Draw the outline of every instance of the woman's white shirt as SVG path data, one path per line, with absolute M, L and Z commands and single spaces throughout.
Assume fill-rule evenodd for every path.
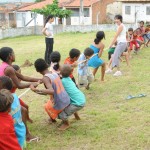
M 123 26 L 123 30 L 122 31 L 119 35 L 117 39 L 117 43 L 126 42 L 127 42 L 126 35 L 126 28 L 124 24 L 123 23 L 121 24 L 117 27 L 117 31 L 119 27 L 122 26 Z
M 45 36 L 48 38 L 53 38 L 54 36 L 53 29 L 53 25 L 48 22 L 47 24 L 46 22 L 45 29 L 46 27 L 46 32 L 50 33 L 50 36 Z

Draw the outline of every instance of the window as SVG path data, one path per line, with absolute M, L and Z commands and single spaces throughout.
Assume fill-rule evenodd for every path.
M 14 19 L 15 21 L 15 17 L 13 13 L 9 13 L 9 20 L 13 21 Z
M 146 15 L 150 15 L 150 6 L 147 6 L 146 9 Z
M 89 12 L 89 8 L 84 8 L 84 17 L 89 17 L 90 16 Z
M 126 15 L 130 15 L 131 13 L 131 6 L 125 6 L 125 13 Z
M 0 13 L 0 20 L 3 21 L 5 20 L 5 14 L 4 13 Z
M 69 10 L 73 11 L 72 12 L 71 16 L 74 17 L 79 17 L 79 8 L 73 8 Z

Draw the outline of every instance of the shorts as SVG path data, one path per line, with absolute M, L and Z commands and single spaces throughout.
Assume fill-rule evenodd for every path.
M 71 104 L 65 108 L 58 116 L 59 119 L 63 120 L 67 120 L 69 116 L 70 116 L 83 108 L 85 106 L 78 106 Z
M 93 72 L 92 74 L 90 71 L 90 69 L 87 74 L 88 75 L 84 75 L 84 76 L 78 74 L 78 86 L 81 87 L 85 87 L 89 84 L 91 84 L 94 80 Z

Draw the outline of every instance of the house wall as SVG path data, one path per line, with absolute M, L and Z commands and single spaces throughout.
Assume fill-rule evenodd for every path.
M 102 0 L 98 1 L 98 2 L 93 4 L 92 7 L 92 14 L 93 12 L 92 17 L 92 23 L 95 24 L 97 23 L 97 17 L 96 17 L 98 13 L 99 11 L 100 13 L 100 14 L 98 18 L 99 22 L 98 20 L 98 23 L 107 23 L 107 16 L 106 12 L 107 8 L 107 5 L 112 3 L 116 1 L 114 0 Z
M 150 15 L 146 15 L 146 7 L 149 6 L 150 6 L 150 3 L 123 3 L 122 6 L 122 13 L 124 20 L 125 23 L 136 23 L 142 20 L 146 22 L 146 21 L 150 22 Z M 126 6 L 130 6 L 131 8 L 131 14 L 125 14 L 125 8 Z M 137 15 L 134 14 L 137 12 Z
M 26 12 L 18 12 L 16 13 L 17 21 L 16 19 L 17 25 L 17 27 L 23 27 L 34 17 L 34 13 L 33 13 L 30 11 Z M 43 26 L 44 22 L 43 15 L 37 14 L 36 21 L 36 25 L 41 26 Z M 27 26 L 27 27 L 34 26 L 35 22 L 34 24 L 34 18 Z

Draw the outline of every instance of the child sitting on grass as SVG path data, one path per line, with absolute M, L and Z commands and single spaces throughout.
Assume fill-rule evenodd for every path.
M 25 113 L 26 119 L 27 120 L 31 123 L 33 123 L 32 119 L 30 119 L 29 114 L 29 107 L 23 100 L 19 98 L 20 104 L 23 108 L 24 110 L 25 111 L 21 113 Z M 21 70 L 19 66 L 17 65 L 12 65 L 12 66 L 17 72 L 21 73 Z M 14 84 L 12 91 L 11 89 L 11 93 L 15 93 L 17 88 L 16 88 Z
M 85 52 L 81 54 L 78 60 L 80 64 L 78 64 L 78 86 L 80 87 L 84 86 L 82 87 L 86 87 L 87 91 L 89 88 L 89 86 L 94 79 L 94 77 L 92 73 L 91 73 L 89 68 L 88 67 L 88 60 L 94 53 L 92 49 L 91 48 L 87 48 L 83 51 Z M 84 62 L 82 64 L 82 61 L 86 61 Z
M 65 89 L 69 96 L 71 101 L 69 106 L 64 109 L 59 115 L 59 118 L 62 119 L 62 123 L 60 127 L 59 126 L 59 130 L 65 130 L 70 127 L 69 126 L 68 117 L 72 115 L 73 114 L 74 114 L 76 119 L 78 120 L 81 118 L 78 115 L 77 111 L 81 110 L 85 105 L 86 100 L 84 94 L 77 88 L 75 84 L 71 79 L 70 77 L 69 77 L 72 71 L 72 67 L 71 66 L 66 64 L 67 65 L 63 65 L 61 68 L 62 79 L 62 83 Z
M 66 58 L 64 64 L 70 64 L 72 68 L 78 67 L 77 66 L 77 61 L 80 55 L 80 51 L 78 49 L 72 48 L 74 49 L 71 49 L 69 53 L 69 57 Z M 75 79 L 73 75 L 73 70 L 75 69 L 72 69 L 72 71 L 70 75 L 70 77 L 75 84 L 76 84 L 76 83 Z
M 31 90 L 39 94 L 43 94 L 50 95 L 50 99 L 45 105 L 45 109 L 49 116 L 50 117 L 49 122 L 52 123 L 57 121 L 55 120 L 60 112 L 62 112 L 64 108 L 68 106 L 70 103 L 70 99 L 64 88 L 60 79 L 60 78 L 57 73 L 52 72 L 48 70 L 48 64 L 44 61 L 46 60 L 41 59 L 37 59 L 34 64 L 36 71 L 43 75 L 43 79 L 42 79 L 46 89 L 38 89 L 33 86 L 35 85 L 32 85 L 30 86 Z
M 14 124 L 12 117 L 9 113 L 11 112 L 11 106 L 13 102 L 13 97 L 9 91 L 5 89 L 2 89 L 0 92 L 0 149 L 3 150 L 21 150 L 21 148 L 18 142 L 18 140 L 15 133 Z M 1 86 L 0 88 L 1 90 Z
M 26 136 L 26 129 L 24 124 L 22 120 L 21 109 L 20 103 L 18 98 L 16 94 L 14 93 L 12 94 L 14 99 L 12 104 L 11 105 L 11 111 L 10 113 L 12 116 L 14 123 L 15 130 L 17 138 L 21 148 L 23 148 L 24 144 L 25 144 Z M 6 89 L 10 91 L 12 90 L 13 86 L 13 84 L 10 78 L 5 76 L 1 76 L 0 79 L 1 87 L 0 85 L 0 90 L 2 89 Z

